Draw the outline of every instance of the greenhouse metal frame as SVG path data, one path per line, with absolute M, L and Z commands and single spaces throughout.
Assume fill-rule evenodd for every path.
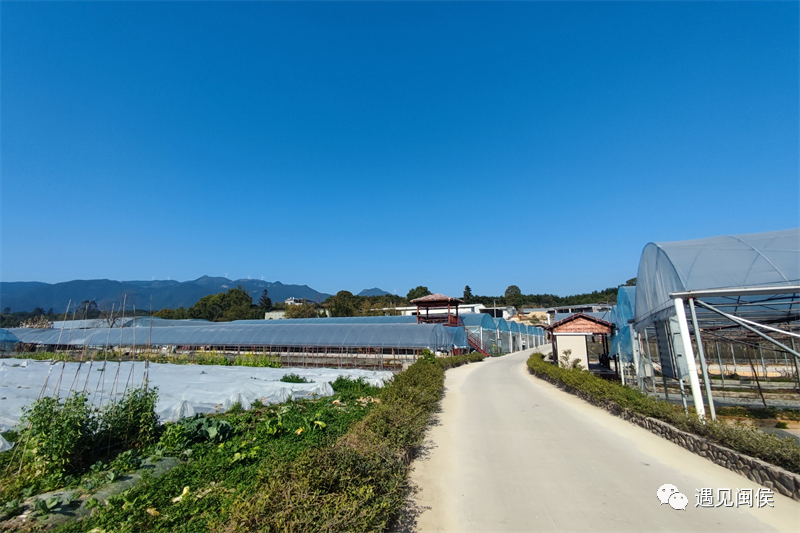
M 715 417 L 702 336 L 711 335 L 736 341 L 752 337 L 768 342 L 793 358 L 796 371 L 799 354 L 795 347 L 800 316 L 800 228 L 755 234 L 714 237 L 689 241 L 662 243 L 649 243 L 643 250 L 638 268 L 634 328 L 647 339 L 648 331 L 668 337 L 671 354 L 658 353 L 662 361 L 662 375 L 671 370 L 665 363 L 675 366 L 677 378 L 688 377 L 696 410 L 701 418 L 706 416 L 696 367 L 699 360 L 711 417 Z M 697 349 L 696 360 L 691 335 L 695 338 Z

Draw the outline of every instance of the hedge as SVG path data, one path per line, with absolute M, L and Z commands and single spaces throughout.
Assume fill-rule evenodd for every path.
M 683 431 L 695 434 L 741 453 L 757 458 L 795 473 L 800 473 L 800 446 L 791 438 L 780 438 L 774 435 L 764 433 L 756 428 L 738 423 L 733 425 L 720 421 L 700 420 L 695 413 L 686 414 L 682 407 L 648 396 L 640 391 L 620 384 L 599 378 L 584 370 L 565 369 L 544 361 L 542 354 L 533 354 L 526 363 L 531 373 L 545 375 L 557 381 L 586 393 L 600 403 L 616 404 L 620 407 L 629 409 L 639 414 L 666 422 Z
M 225 521 L 219 524 L 214 530 L 224 532 L 265 531 L 297 532 L 383 531 L 401 510 L 408 494 L 407 472 L 413 449 L 422 442 L 426 428 L 443 392 L 445 370 L 484 359 L 480 353 L 434 359 L 423 358 L 398 375 L 381 391 L 379 404 L 363 419 L 331 446 L 310 450 L 262 480 L 253 495 L 239 501 Z

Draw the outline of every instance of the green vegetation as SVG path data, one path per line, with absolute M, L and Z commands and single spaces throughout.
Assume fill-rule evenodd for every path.
M 693 412 L 687 416 L 681 407 L 648 396 L 637 390 L 591 375 L 588 371 L 562 368 L 544 361 L 542 354 L 534 354 L 528 359 L 527 364 L 530 372 L 539 376 L 543 376 L 579 391 L 598 403 L 612 403 L 642 415 L 662 420 L 680 429 L 706 438 L 721 445 L 781 467 L 796 473 L 800 473 L 800 446 L 791 438 L 782 439 L 771 434 L 766 434 L 756 428 L 742 424 L 729 424 L 722 421 L 700 420 Z
M 225 293 L 220 293 L 203 297 L 187 310 L 189 318 L 199 318 L 211 321 L 227 321 L 245 319 L 256 319 L 263 318 L 263 312 L 257 305 L 253 305 L 253 301 L 244 287 L 240 286 L 230 289 Z
M 78 477 L 99 461 L 109 461 L 125 450 L 144 448 L 157 440 L 159 431 L 155 409 L 157 394 L 156 390 L 132 389 L 122 399 L 107 404 L 101 409 L 92 408 L 85 393 L 75 393 L 62 400 L 45 396 L 25 408 L 15 435 L 10 435 L 19 444 L 11 450 L 0 454 L 0 505 L 21 497 L 51 490 L 76 483 Z
M 312 383 L 308 379 L 299 375 L 295 373 L 291 373 L 283 376 L 280 379 L 281 382 L 292 383 Z
M 716 412 L 718 416 L 727 417 L 733 417 L 755 419 L 774 419 L 794 421 L 800 422 L 800 411 L 793 409 L 780 409 L 772 407 L 766 408 L 762 408 L 742 406 L 732 406 L 730 407 L 717 407 Z
M 179 456 L 182 463 L 157 478 L 144 471 L 140 484 L 104 500 L 89 499 L 86 506 L 92 509 L 91 516 L 55 527 L 55 531 L 166 531 L 173 532 L 266 530 L 271 531 L 372 531 L 384 529 L 404 504 L 409 488 L 406 478 L 413 448 L 419 444 L 443 391 L 445 369 L 483 359 L 479 353 L 461 356 L 420 360 L 381 389 L 369 385 L 363 380 L 338 379 L 332 383 L 336 396 L 267 407 L 255 402 L 253 410 L 187 419 L 158 428 L 159 437 L 150 440 L 150 444 L 119 453 L 113 461 L 97 463 L 72 484 L 82 486 L 87 496 L 119 475 L 141 465 L 141 458 L 149 454 Z M 18 513 L 21 502 L 8 497 L 0 502 Z M 43 502 L 47 510 L 56 510 L 65 505 L 63 501 Z
M 288 305 L 286 308 L 284 317 L 288 319 L 299 318 L 318 318 L 324 313 L 313 304 L 302 304 L 300 305 Z
M 409 291 L 406 298 L 409 302 L 415 299 L 423 297 L 432 294 L 428 288 L 424 286 L 417 286 Z

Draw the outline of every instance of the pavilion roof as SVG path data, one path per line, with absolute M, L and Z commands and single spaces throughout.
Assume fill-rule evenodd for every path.
M 459 304 L 463 303 L 463 300 L 437 293 L 411 300 L 411 303 L 424 306 L 444 305 L 451 304 Z

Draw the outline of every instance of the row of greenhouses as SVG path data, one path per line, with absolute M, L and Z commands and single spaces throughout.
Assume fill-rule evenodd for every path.
M 145 317 L 121 321 L 112 327 L 106 323 L 90 321 L 65 321 L 46 329 L 16 328 L 0 331 L 6 347 L 22 344 L 35 349 L 73 349 L 81 348 L 142 350 L 168 348 L 174 350 L 211 349 L 240 352 L 244 349 L 272 353 L 303 351 L 317 353 L 358 353 L 365 350 L 374 350 L 384 354 L 413 355 L 424 349 L 442 353 L 459 353 L 471 350 L 468 332 L 478 338 L 484 346 L 491 346 L 495 353 L 508 353 L 541 344 L 544 338 L 542 329 L 491 317 L 487 313 L 462 316 L 463 326 L 449 327 L 439 324 L 419 324 L 414 316 L 390 316 L 269 320 L 244 320 L 225 323 L 215 323 L 198 320 L 167 320 Z

